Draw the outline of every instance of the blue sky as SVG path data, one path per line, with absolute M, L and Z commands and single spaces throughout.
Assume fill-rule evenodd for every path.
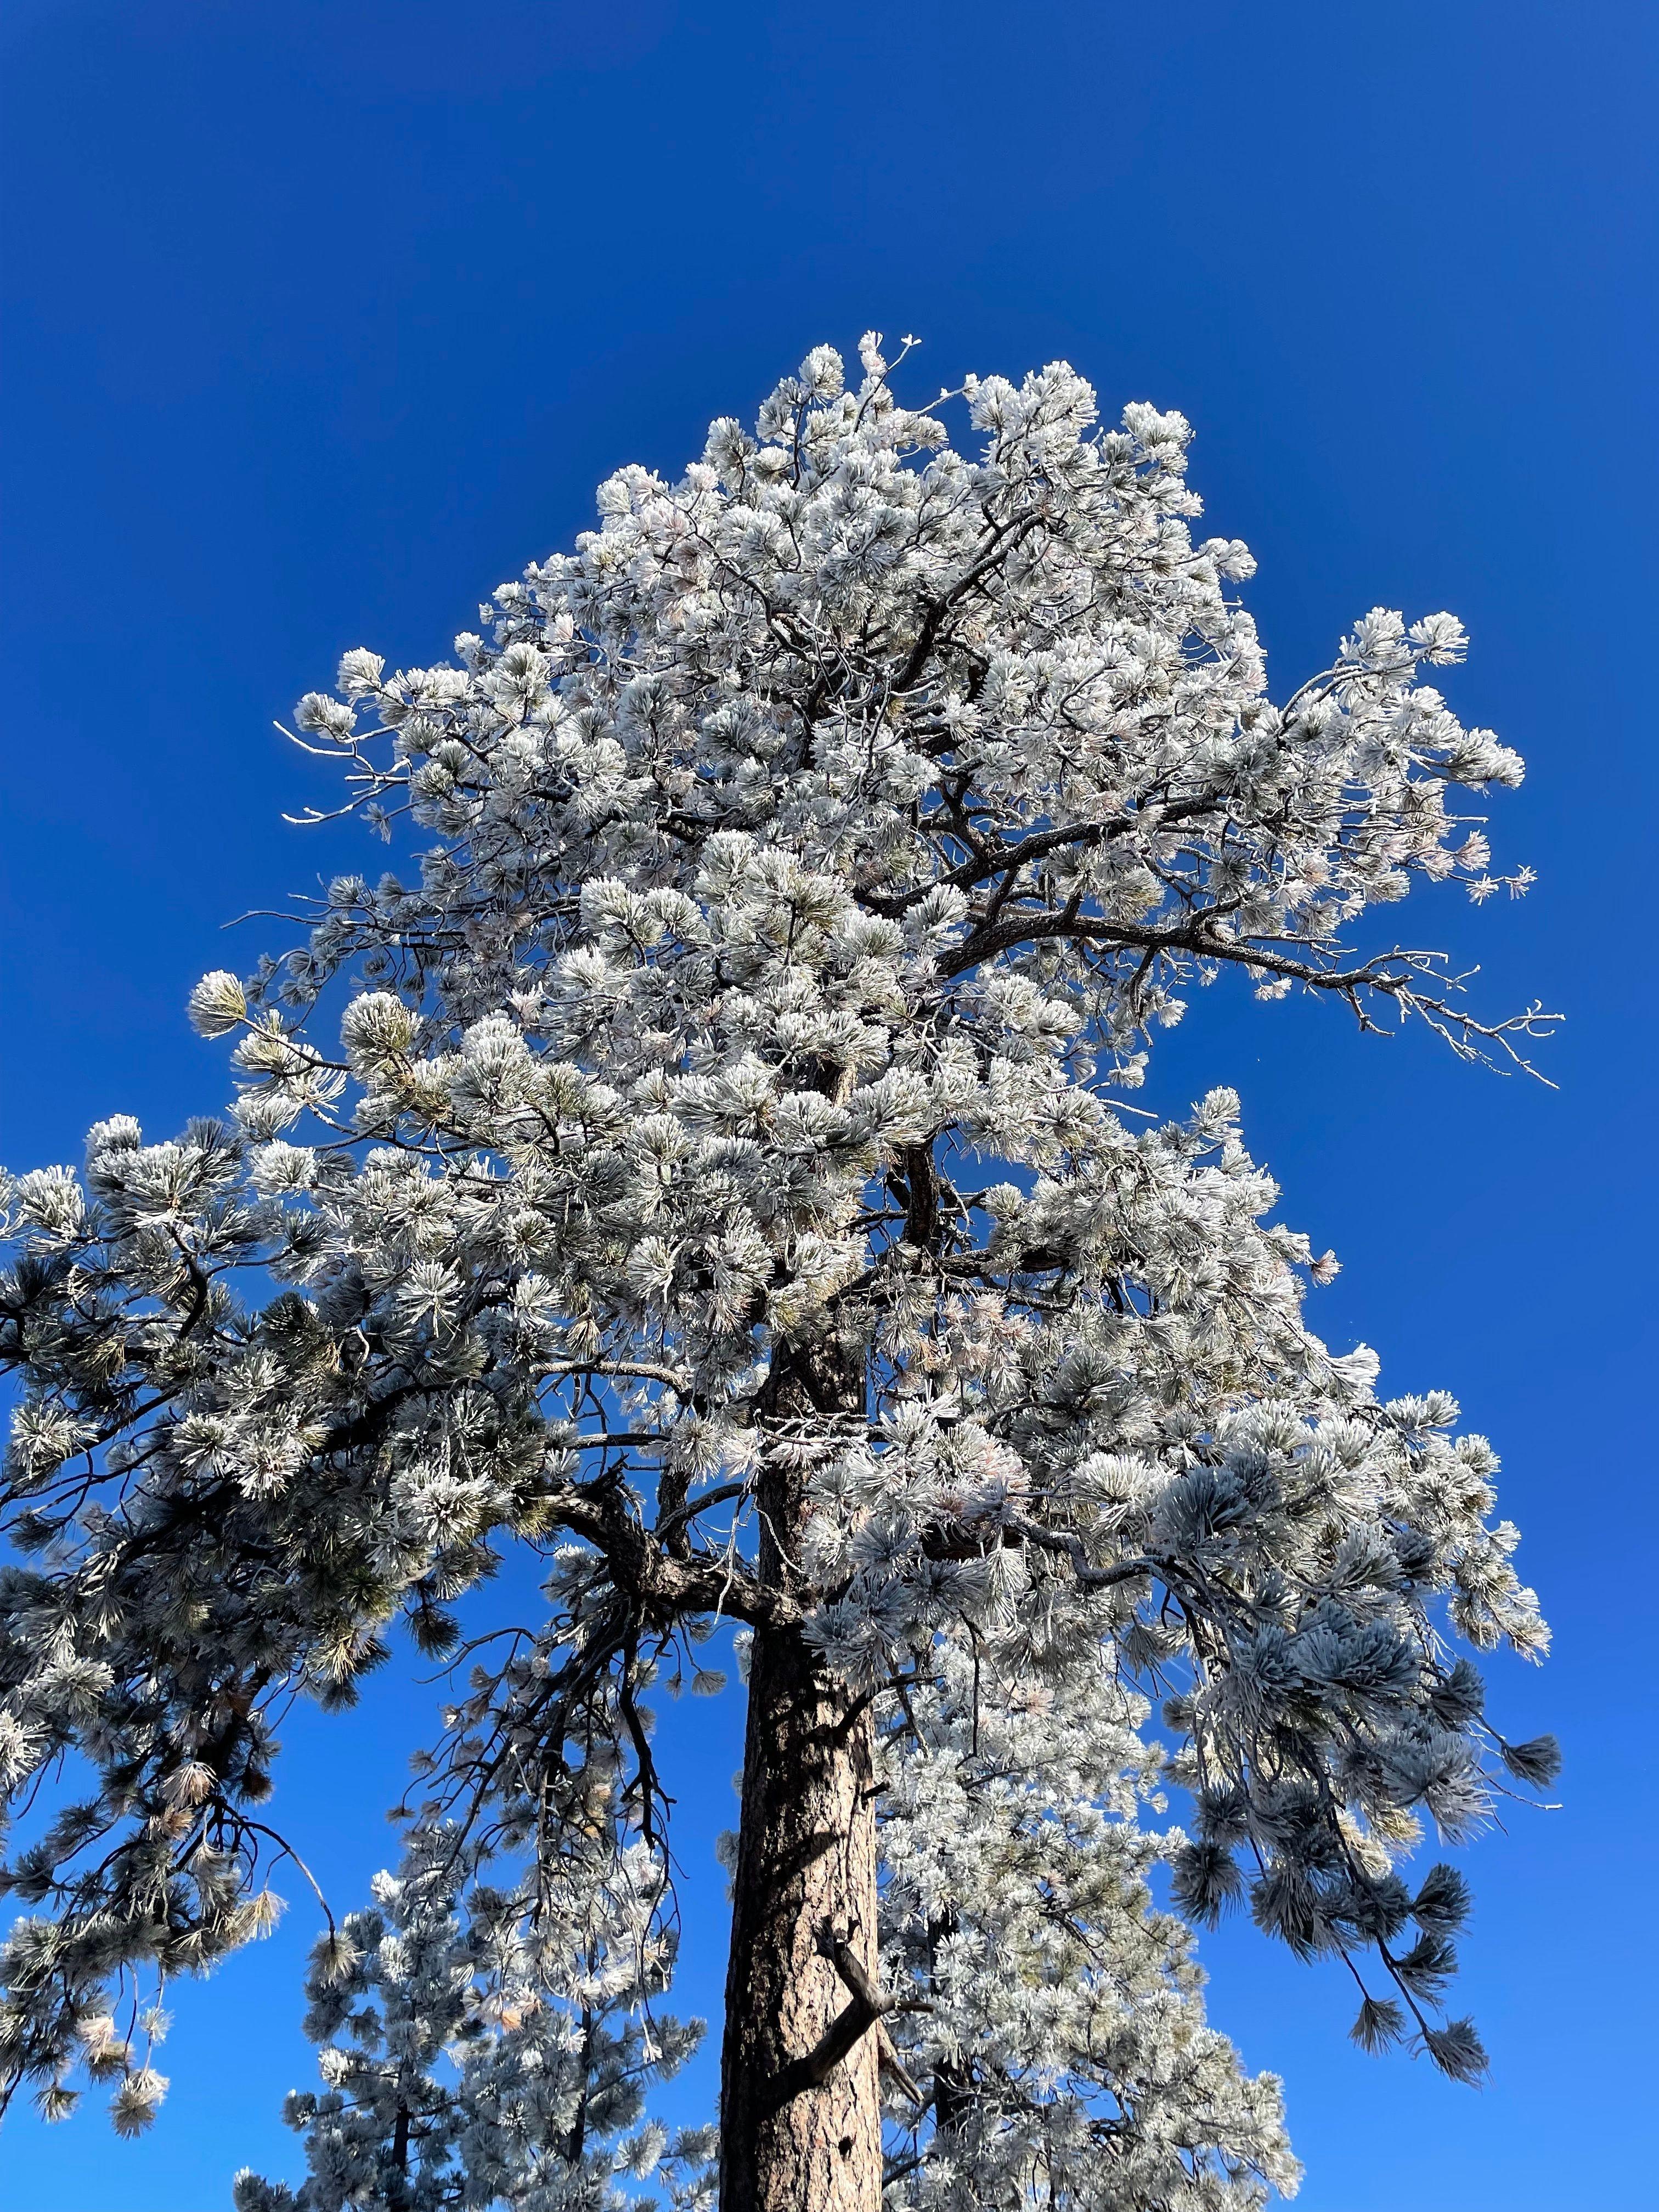
M 0 1154 L 16 1167 L 76 1157 L 90 1119 L 129 1109 L 157 1135 L 225 1096 L 222 1058 L 187 1033 L 181 1003 L 204 969 L 248 963 L 279 927 L 220 927 L 360 854 L 353 832 L 301 833 L 279 818 L 322 790 L 270 727 L 356 642 L 407 663 L 437 658 L 489 587 L 588 524 L 593 483 L 624 459 L 677 470 L 714 413 L 746 410 L 811 342 L 915 331 L 918 388 L 1069 357 L 1116 407 L 1140 397 L 1188 414 L 1212 528 L 1249 540 L 1262 566 L 1249 592 L 1285 690 L 1373 603 L 1462 614 L 1475 640 L 1452 703 L 1526 752 L 1527 787 L 1493 803 L 1496 851 L 1541 875 L 1521 907 L 1418 899 L 1403 917 L 1412 941 L 1447 944 L 1492 1007 L 1540 998 L 1570 1016 L 1544 1088 L 1461 1067 L 1423 1039 L 1360 1040 L 1330 1007 L 1260 1007 L 1218 989 L 1163 1046 L 1150 1102 L 1177 1109 L 1212 1080 L 1233 1081 L 1291 1220 L 1346 1263 L 1314 1315 L 1333 1342 L 1371 1341 L 1398 1389 L 1446 1384 L 1505 1454 L 1505 1496 L 1559 1637 L 1545 1671 L 1498 1667 L 1495 1705 L 1517 1735 L 1554 1726 L 1568 1756 L 1559 1812 L 1519 1814 L 1465 1855 L 1479 1901 L 1464 1983 L 1495 2060 L 1480 2094 L 1346 2045 L 1349 1992 L 1235 1928 L 1209 1945 L 1214 2016 L 1286 2081 L 1310 2212 L 1635 2203 L 1647 2183 L 1655 1814 L 1652 1455 L 1653 757 L 1656 13 L 1640 5 L 1085 0 L 848 0 L 834 12 L 715 0 L 3 0 L 3 803 L 0 923 Z M 216 2212 L 237 2164 L 295 2172 L 279 2096 L 312 2078 L 296 1980 L 313 1919 L 297 1883 L 283 1932 L 178 1998 L 163 2123 L 139 2146 L 117 2144 L 94 2109 L 50 2135 L 25 2113 L 0 2136 L 0 2203 L 20 2212 Z M 333 1896 L 352 1902 L 391 1840 L 379 1822 L 432 1695 L 406 1669 L 343 1721 L 295 1718 L 278 1804 Z M 678 1760 L 691 2009 L 719 2002 L 721 1881 L 711 1859 L 740 1744 L 732 1706 L 697 1703 Z

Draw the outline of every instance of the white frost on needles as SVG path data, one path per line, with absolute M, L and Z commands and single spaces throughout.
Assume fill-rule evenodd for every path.
M 454 1605 L 514 1542 L 544 1553 L 546 1613 L 477 1646 L 410 1800 L 405 1869 L 319 1953 L 312 1992 L 327 2091 L 299 2104 L 313 2207 L 617 2203 L 668 2154 L 641 2101 L 689 2039 L 652 2013 L 672 1964 L 672 1900 L 645 1692 L 681 1674 L 716 1620 L 798 1622 L 881 1716 L 891 2202 L 1222 2208 L 1294 2185 L 1276 2094 L 1203 2021 L 1188 1929 L 1148 1899 L 1160 1856 L 1189 1920 L 1243 1896 L 1264 1930 L 1368 1977 L 1360 2039 L 1414 2039 L 1454 2075 L 1482 2067 L 1474 2029 L 1438 2013 L 1465 1893 L 1445 1868 L 1410 1890 L 1398 1869 L 1427 1826 L 1461 1838 L 1484 1818 L 1498 1776 L 1547 1781 L 1553 1747 L 1505 1744 L 1485 1722 L 1478 1671 L 1445 1638 L 1541 1654 L 1545 1636 L 1492 1510 L 1495 1457 L 1443 1395 L 1380 1401 L 1369 1352 L 1334 1357 L 1302 1323 L 1304 1280 L 1335 1267 L 1283 1227 L 1223 1091 L 1175 1125 L 1132 1127 L 1112 1102 L 1192 988 L 1238 966 L 1264 998 L 1304 988 L 1371 1021 L 1420 1018 L 1467 1056 L 1516 1056 L 1546 1018 L 1477 1018 L 1431 954 L 1349 950 L 1342 934 L 1422 878 L 1507 887 L 1452 794 L 1519 780 L 1516 756 L 1457 720 L 1421 671 L 1463 657 L 1459 624 L 1373 611 L 1285 706 L 1271 702 L 1254 626 L 1226 587 L 1252 566 L 1237 542 L 1193 539 L 1183 418 L 1137 404 L 1102 431 L 1090 387 L 1065 365 L 904 408 L 872 337 L 855 391 L 823 347 L 766 400 L 753 435 L 724 419 L 678 483 L 630 467 L 600 489 L 600 527 L 501 590 L 451 665 L 393 672 L 362 650 L 297 711 L 301 742 L 345 763 L 349 806 L 428 841 L 413 875 L 337 880 L 300 950 L 192 994 L 196 1026 L 237 1040 L 234 1114 L 157 1146 L 121 1117 L 93 1131 L 86 1170 L 9 1179 L 0 1356 L 23 1382 L 3 1497 L 14 1562 L 0 1571 L 0 1789 L 25 1813 L 70 1772 L 77 1794 L 25 1830 L 5 1876 L 26 1911 L 4 1946 L 0 2068 L 61 2114 L 77 2071 L 116 2081 L 117 2125 L 143 2125 L 164 2086 L 114 2012 L 270 1925 L 266 1873 L 288 1844 L 264 1818 L 277 1711 L 295 1693 L 345 1705 L 402 1619 L 424 1651 L 454 1652 Z M 765 1412 L 776 1348 L 833 1337 L 866 1373 L 866 1414 L 790 1427 Z M 771 1454 L 810 1470 L 816 1506 L 787 1589 L 756 1573 L 753 1479 Z M 695 2142 L 662 2170 L 688 2205 L 711 2188 Z M 1189 1833 L 1159 1834 L 1162 1786 L 1190 1793 Z M 245 2212 L 295 2201 L 245 2177 Z

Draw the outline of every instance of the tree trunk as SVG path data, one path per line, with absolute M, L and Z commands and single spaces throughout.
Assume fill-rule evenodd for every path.
M 872 1714 L 823 1671 L 795 1632 L 757 1630 L 750 1658 L 739 1846 L 736 1872 L 722 2063 L 720 2212 L 880 2212 L 883 2166 L 877 2034 L 825 1948 L 842 1942 L 875 1981 L 877 1965 L 877 1863 Z M 862 1376 L 824 1348 L 794 1354 L 774 1376 L 773 1411 L 806 1422 L 862 1412 Z M 782 1581 L 805 1514 L 804 1478 L 789 1469 L 769 1471 L 760 1483 L 762 1573 Z M 825 2039 L 838 2021 L 866 2023 L 846 2051 L 826 2064 Z

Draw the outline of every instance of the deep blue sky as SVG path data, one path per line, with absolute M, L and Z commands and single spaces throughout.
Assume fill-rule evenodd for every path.
M 1116 407 L 1143 396 L 1189 414 L 1212 528 L 1251 542 L 1262 569 L 1249 592 L 1286 690 L 1372 603 L 1462 613 L 1475 640 L 1453 703 L 1525 750 L 1528 784 L 1493 805 L 1498 854 L 1541 872 L 1524 906 L 1413 901 L 1410 939 L 1451 945 L 1494 1007 L 1539 995 L 1571 1018 L 1547 1060 L 1559 1091 L 1481 1075 L 1419 1040 L 1360 1041 L 1332 1009 L 1206 998 L 1163 1050 L 1156 1103 L 1234 1080 L 1292 1220 L 1346 1261 L 1316 1319 L 1332 1340 L 1374 1342 L 1396 1388 L 1447 1384 L 1506 1455 L 1506 1494 L 1559 1641 L 1541 1674 L 1499 1666 L 1495 1705 L 1519 1734 L 1554 1725 L 1568 1752 L 1559 1812 L 1520 1816 L 1466 1855 L 1480 1905 L 1465 1981 L 1495 2061 L 1479 2095 L 1345 2045 L 1350 1993 L 1236 1929 L 1212 1946 L 1214 2015 L 1287 2081 L 1310 2212 L 1632 2204 L 1649 2185 L 1655 1711 L 1650 1685 L 1654 957 L 1647 857 L 1653 830 L 1655 11 L 1645 5 L 1111 0 L 848 0 L 834 11 L 714 0 L 11 0 L 0 9 L 3 108 L 4 854 L 0 1155 L 16 1166 L 75 1157 L 91 1118 L 131 1109 L 157 1135 L 225 1095 L 222 1060 L 186 1032 L 181 1002 L 203 969 L 248 963 L 276 927 L 219 927 L 337 866 L 353 833 L 307 837 L 279 817 L 319 789 L 270 726 L 353 643 L 429 661 L 494 584 L 587 526 L 593 483 L 628 459 L 677 470 L 714 413 L 746 410 L 811 342 L 915 331 L 918 389 L 1068 356 Z M 21 2212 L 217 2212 L 236 2164 L 294 2172 L 278 2098 L 313 2076 L 298 2029 L 297 1966 L 313 1920 L 298 1884 L 279 1938 L 179 1996 L 163 2123 L 141 2146 L 115 2143 L 94 2108 L 50 2136 L 24 2114 L 0 2137 L 0 2201 Z M 348 1722 L 295 1721 L 278 1805 L 335 1896 L 349 1904 L 390 1842 L 377 1823 L 431 1692 L 388 1679 Z M 709 1841 L 731 1819 L 736 1712 L 701 1704 L 680 1770 L 692 2005 L 718 2002 L 721 1886 Z

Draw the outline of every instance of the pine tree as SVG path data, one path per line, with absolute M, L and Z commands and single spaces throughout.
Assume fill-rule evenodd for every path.
M 1225 1091 L 1164 1124 L 1131 1106 L 1152 1035 L 1224 972 L 1340 1000 L 1363 1024 L 1419 1021 L 1467 1058 L 1519 1057 L 1546 1016 L 1478 1019 L 1435 955 L 1349 949 L 1344 933 L 1422 878 L 1519 892 L 1449 800 L 1520 776 L 1512 752 L 1457 720 L 1422 671 L 1463 657 L 1457 622 L 1373 611 L 1281 708 L 1231 582 L 1252 569 L 1241 544 L 1193 538 L 1183 418 L 1137 404 L 1103 431 L 1090 387 L 1065 364 L 903 406 L 872 336 L 855 390 L 825 347 L 673 483 L 629 467 L 600 489 L 600 527 L 500 592 L 447 665 L 393 672 L 362 650 L 298 708 L 298 742 L 344 765 L 348 810 L 424 841 L 414 872 L 336 880 L 298 948 L 193 994 L 197 1028 L 235 1041 L 235 1105 L 160 1145 L 120 1118 L 92 1131 L 86 1167 L 9 1179 L 0 1356 L 21 1382 L 3 1500 L 14 1562 L 0 1571 L 0 1787 L 27 1815 L 70 1773 L 78 1790 L 24 1827 L 5 1877 L 26 1909 L 0 1954 L 0 2069 L 62 2114 L 82 2073 L 114 2080 L 117 2124 L 143 2125 L 165 2087 L 131 2018 L 269 1925 L 274 1714 L 297 1693 L 342 1707 L 402 1631 L 455 1671 L 407 1806 L 404 1866 L 319 1944 L 310 1994 L 326 2091 L 289 2105 L 307 2145 L 304 2209 L 622 2206 L 654 2174 L 688 2207 L 713 2203 L 712 2138 L 666 2142 L 646 2100 L 696 2034 L 663 2017 L 676 1914 L 652 1686 L 720 1686 L 698 1653 L 736 1624 L 748 1698 L 717 2156 L 724 2212 L 1249 2207 L 1295 2183 L 1278 2096 L 1204 2021 L 1190 1930 L 1242 1897 L 1265 1932 L 1354 1972 L 1366 2045 L 1409 2039 L 1462 2079 L 1485 2065 L 1474 2027 L 1442 2012 L 1467 1894 L 1455 1870 L 1401 1871 L 1425 1830 L 1467 1836 L 1505 1778 L 1547 1782 L 1553 1744 L 1509 1745 L 1486 1720 L 1474 1650 L 1547 1642 L 1492 1504 L 1496 1457 L 1444 1394 L 1382 1400 L 1370 1352 L 1333 1355 L 1303 1321 L 1304 1291 L 1334 1267 L 1282 1225 Z M 544 1609 L 464 1643 L 456 1607 L 511 1547 L 540 1556 Z M 243 2212 L 297 2202 L 245 2175 Z

